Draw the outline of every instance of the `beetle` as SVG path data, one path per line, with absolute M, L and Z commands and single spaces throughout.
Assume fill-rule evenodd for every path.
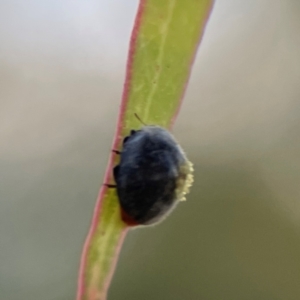
M 160 126 L 146 125 L 138 130 L 131 130 L 129 135 L 124 138 L 122 151 L 114 151 L 121 156 L 119 164 L 114 167 L 113 174 L 116 184 L 116 188 L 119 201 L 121 208 L 121 214 L 122 220 L 130 226 L 155 224 L 165 218 L 172 210 L 180 200 L 185 200 L 185 195 L 188 191 L 193 181 L 193 168 L 182 149 L 170 132 Z

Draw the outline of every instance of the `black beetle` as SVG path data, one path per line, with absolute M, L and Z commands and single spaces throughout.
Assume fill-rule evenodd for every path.
M 114 167 L 113 173 L 116 183 L 116 187 L 121 209 L 122 218 L 124 222 L 131 226 L 138 225 L 147 225 L 156 223 L 161 220 L 172 210 L 179 200 L 185 200 L 184 196 L 188 192 L 193 180 L 193 168 L 179 145 L 168 131 L 158 126 L 145 126 L 139 130 L 131 130 L 130 135 L 124 138 L 122 152 L 114 151 L 120 155 L 120 163 Z

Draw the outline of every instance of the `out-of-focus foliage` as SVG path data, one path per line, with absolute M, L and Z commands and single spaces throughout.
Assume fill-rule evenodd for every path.
M 152 300 L 157 299 L 296 300 L 300 298 L 299 278 L 300 274 L 300 209 L 299 194 L 300 166 L 299 53 L 300 43 L 299 28 L 300 12 L 299 1 L 259 0 L 252 1 L 220 0 L 216 4 L 199 53 L 184 104 L 175 127 L 175 134 L 195 164 L 197 184 L 187 200 L 161 225 L 149 229 L 132 231 L 126 240 L 110 293 L 112 299 Z M 111 1 L 38 1 L 24 2 L 7 0 L 0 3 L 0 114 L 1 163 L 0 232 L 0 299 L 61 300 L 74 299 L 79 256 L 106 163 L 115 124 L 122 87 L 129 36 L 137 2 Z M 120 15 L 112 16 L 108 11 L 117 11 Z

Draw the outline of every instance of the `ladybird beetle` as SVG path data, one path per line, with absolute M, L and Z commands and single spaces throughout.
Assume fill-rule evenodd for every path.
M 182 149 L 171 134 L 165 129 L 158 126 L 147 125 L 138 130 L 131 130 L 130 135 L 124 138 L 122 151 L 114 151 L 120 155 L 120 163 L 114 167 L 113 173 L 116 184 L 116 188 L 121 208 L 121 213 L 123 221 L 131 226 L 138 225 L 148 225 L 156 223 L 160 221 L 170 213 L 170 212 L 180 200 L 185 200 L 185 195 L 188 191 L 193 181 L 193 169 L 192 165 L 188 160 Z

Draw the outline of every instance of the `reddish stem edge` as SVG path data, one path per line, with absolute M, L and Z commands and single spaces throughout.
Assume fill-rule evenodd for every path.
M 128 98 L 131 80 L 132 78 L 132 69 L 137 38 L 145 6 L 147 0 L 140 0 L 134 25 L 131 36 L 127 61 L 125 83 L 124 82 L 123 92 L 117 124 L 117 129 L 114 137 L 112 149 L 117 149 L 122 137 L 121 134 Z M 102 185 L 96 202 L 91 225 L 84 245 L 80 263 L 78 280 L 77 295 L 76 300 L 82 300 L 85 292 L 85 275 L 88 251 L 98 224 L 103 202 L 102 199 L 104 198 L 107 188 L 106 186 Z M 120 250 L 128 229 L 125 227 L 121 235 L 114 257 L 111 268 L 103 287 L 103 294 L 106 294 L 115 269 Z M 114 163 L 115 153 L 112 152 L 110 155 L 104 178 L 104 182 L 107 183 L 111 178 L 111 172 Z
M 203 38 L 207 23 L 214 4 L 215 0 L 210 0 L 210 5 L 205 18 L 203 22 L 199 25 L 200 32 L 199 33 L 200 37 L 198 41 L 199 42 L 195 44 L 195 46 L 191 59 L 189 66 L 189 69 L 186 81 L 180 98 L 179 104 L 175 113 L 170 123 L 170 128 L 172 128 L 178 115 L 181 108 L 186 91 L 189 81 L 191 74 L 192 68 L 196 57 L 197 51 L 201 42 Z

